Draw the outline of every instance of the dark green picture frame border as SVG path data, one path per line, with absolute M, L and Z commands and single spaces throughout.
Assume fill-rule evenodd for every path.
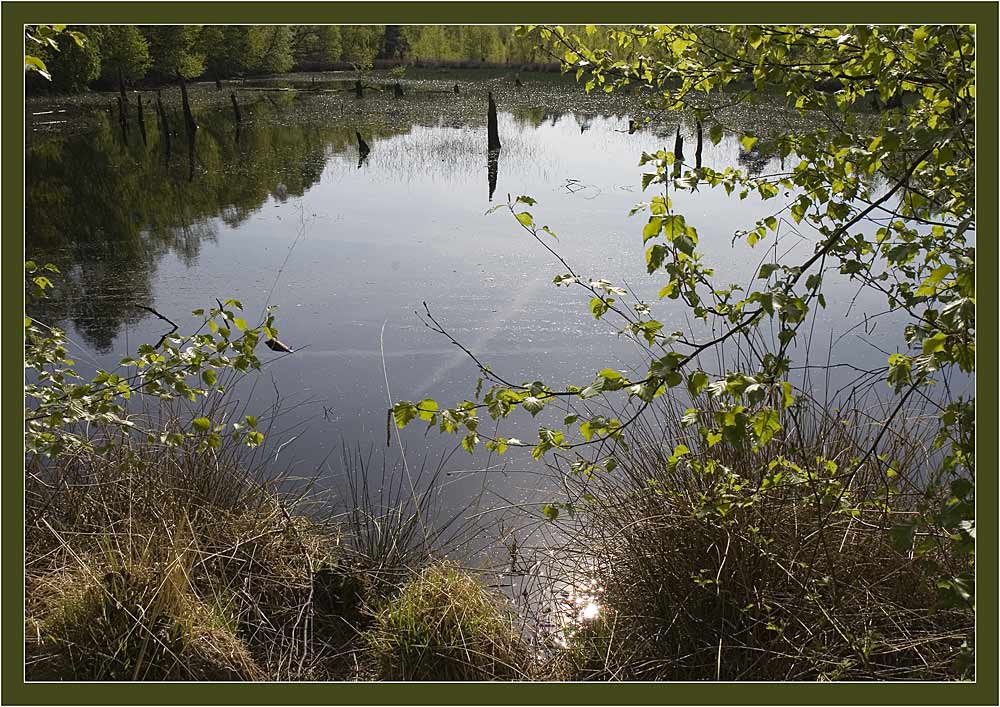
M 415 2 L 5 2 L 2 7 L 3 146 L 2 185 L 2 260 L 3 320 L 9 323 L 2 359 L 4 431 L 2 497 L 2 697 L 3 704 L 518 704 L 740 704 L 744 705 L 827 704 L 997 704 L 997 517 L 997 373 L 989 360 L 979 369 L 978 414 L 989 433 L 977 453 L 988 472 L 978 479 L 977 683 L 665 683 L 597 684 L 593 683 L 441 684 L 384 683 L 254 684 L 25 684 L 23 680 L 23 439 L 12 423 L 23 416 L 23 395 L 14 380 L 23 380 L 23 343 L 9 339 L 23 305 L 24 164 L 23 75 L 16 74 L 25 23 L 417 23 L 730 23 L 753 22 L 814 23 L 973 23 L 977 25 L 977 85 L 979 232 L 989 234 L 978 247 L 989 270 L 978 274 L 990 295 L 980 306 L 979 349 L 992 358 L 997 350 L 997 210 L 997 66 L 998 5 L 993 2 L 684 2 L 531 2 L 489 3 Z

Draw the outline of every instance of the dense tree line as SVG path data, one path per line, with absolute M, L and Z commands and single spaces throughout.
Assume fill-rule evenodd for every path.
M 81 45 L 66 33 L 56 38 L 57 47 L 42 47 L 41 57 L 52 76 L 51 84 L 34 75 L 28 85 L 47 86 L 64 91 L 78 91 L 86 88 L 117 85 L 118 80 L 159 82 L 173 78 L 178 73 L 189 79 L 202 77 L 211 79 L 302 70 L 328 69 L 346 64 L 368 66 L 379 60 L 406 62 L 460 62 L 521 63 L 547 60 L 532 43 L 514 35 L 513 26 L 287 25 L 256 26 L 250 25 L 90 25 L 71 28 L 87 38 Z

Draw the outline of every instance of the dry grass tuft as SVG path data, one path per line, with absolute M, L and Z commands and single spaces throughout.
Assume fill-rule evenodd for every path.
M 285 498 L 212 454 L 181 449 L 165 450 L 139 444 L 97 453 L 64 457 L 48 468 L 34 468 L 28 477 L 26 586 L 28 601 L 26 641 L 31 658 L 27 666 L 28 679 L 112 680 L 163 679 L 313 679 L 344 671 L 334 656 L 357 635 L 357 597 L 345 603 L 331 599 L 331 585 L 348 583 L 361 569 L 347 560 L 336 525 L 295 513 L 295 499 Z
M 515 617 L 500 601 L 471 575 L 448 563 L 438 563 L 426 568 L 405 584 L 398 595 L 377 615 L 375 624 L 367 635 L 368 641 L 379 662 L 382 679 L 397 680 L 508 680 L 525 679 L 528 675 L 528 650 L 517 631 Z
M 633 430 L 632 452 L 618 454 L 619 467 L 611 474 L 580 481 L 592 498 L 564 551 L 568 571 L 599 587 L 600 617 L 574 626 L 561 657 L 563 678 L 594 680 L 950 680 L 963 676 L 954 662 L 964 641 L 972 641 L 973 613 L 940 605 L 930 561 L 946 567 L 951 562 L 946 543 L 918 558 L 894 539 L 891 527 L 908 517 L 921 501 L 919 429 L 912 425 L 879 450 L 895 466 L 893 478 L 872 470 L 851 474 L 869 445 L 852 420 L 815 418 L 792 431 L 788 438 L 763 450 L 727 450 L 723 457 L 704 447 L 688 429 L 648 424 Z M 688 445 L 690 453 L 670 459 L 676 444 Z M 680 418 L 673 412 L 660 418 L 666 422 Z M 776 481 L 775 468 L 786 472 Z

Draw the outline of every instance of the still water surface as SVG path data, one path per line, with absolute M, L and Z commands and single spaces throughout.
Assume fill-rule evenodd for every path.
M 209 85 L 192 87 L 199 129 L 192 163 L 181 132 L 175 136 L 169 161 L 155 124 L 144 145 L 133 124 L 127 145 L 99 95 L 70 108 L 65 128 L 37 122 L 27 141 L 27 256 L 60 264 L 67 279 L 43 315 L 64 325 L 80 348 L 80 368 L 112 367 L 139 343 L 159 339 L 164 324 L 133 306 L 148 305 L 181 323 L 192 309 L 212 306 L 216 297 L 241 299 L 250 320 L 268 304 L 276 305 L 281 336 L 297 353 L 279 358 L 261 346 L 267 384 L 254 387 L 250 407 L 268 408 L 278 390 L 283 400 L 282 441 L 296 440 L 282 451 L 281 465 L 306 476 L 316 470 L 335 477 L 341 443 L 386 448 L 387 377 L 392 399 L 437 398 L 443 405 L 471 397 L 478 371 L 464 353 L 424 326 L 415 312 L 426 305 L 445 328 L 503 376 L 518 381 L 544 380 L 554 386 L 585 383 L 608 364 L 623 371 L 642 364 L 642 355 L 607 323 L 594 321 L 578 292 L 551 284 L 565 270 L 503 211 L 485 212 L 511 195 L 532 195 L 534 219 L 559 235 L 552 245 L 582 274 L 628 284 L 641 299 L 654 304 L 661 280 L 645 276 L 640 216 L 627 217 L 632 205 L 652 197 L 640 190 L 640 153 L 672 147 L 676 124 L 660 118 L 629 135 L 629 118 L 644 116 L 636 100 L 586 96 L 571 82 L 544 76 L 517 92 L 504 77 L 460 75 L 403 82 L 408 95 L 398 100 L 374 91 L 359 101 L 338 82 L 270 82 L 238 87 L 245 120 L 240 131 Z M 706 188 L 693 195 L 674 195 L 675 206 L 695 227 L 720 283 L 749 283 L 772 241 L 754 250 L 732 242 L 734 232 L 772 213 L 776 206 Z M 832 306 L 819 313 L 814 336 L 825 348 L 834 339 L 832 359 L 874 368 L 898 345 L 897 327 L 874 318 L 865 330 L 851 327 L 884 309 L 884 301 L 860 299 L 844 317 L 856 288 L 832 282 L 825 293 Z M 485 124 L 487 90 L 497 95 L 501 142 L 496 191 L 490 199 Z M 537 477 L 509 473 L 530 466 L 515 455 L 496 474 L 502 499 L 523 499 L 538 490 Z M 409 428 L 402 435 L 410 456 L 436 458 L 457 440 Z M 717 168 L 740 165 L 740 146 L 730 135 L 715 147 L 706 139 L 704 164 Z M 690 327 L 680 304 L 664 300 L 654 310 L 668 331 Z M 454 473 L 482 467 L 497 460 L 460 453 L 447 462 Z M 784 236 L 779 252 L 811 253 L 810 234 Z M 777 109 L 733 117 L 744 125 L 785 119 Z M 372 150 L 361 166 L 354 131 L 361 131 Z M 507 429 L 523 439 L 533 438 L 530 421 Z M 763 159 L 755 168 L 776 172 L 779 162 Z M 182 125 L 176 112 L 169 113 L 175 131 Z M 693 126 L 680 124 L 690 140 Z M 470 493 L 459 484 L 455 497 Z

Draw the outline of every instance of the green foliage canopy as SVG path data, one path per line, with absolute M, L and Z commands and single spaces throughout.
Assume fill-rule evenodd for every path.
M 187 79 L 197 78 L 205 71 L 205 54 L 199 50 L 201 27 L 196 25 L 150 25 L 139 27 L 146 40 L 152 62 L 149 68 L 149 76 L 162 80 L 172 80 L 178 72 Z
M 60 90 L 69 91 L 79 91 L 100 75 L 100 55 L 99 48 L 94 42 L 90 42 L 84 33 L 76 29 L 69 28 L 65 25 L 26 25 L 25 30 L 25 73 L 40 76 Z
M 292 27 L 293 37 L 293 51 L 295 66 L 299 67 L 326 66 L 339 60 L 343 50 L 340 27 L 335 25 L 301 25 Z
M 144 78 L 152 63 L 147 40 L 143 33 L 135 25 L 107 25 L 90 29 L 89 35 L 100 43 L 101 59 L 101 77 L 107 82 L 112 83 L 121 78 L 127 81 L 138 80 Z

